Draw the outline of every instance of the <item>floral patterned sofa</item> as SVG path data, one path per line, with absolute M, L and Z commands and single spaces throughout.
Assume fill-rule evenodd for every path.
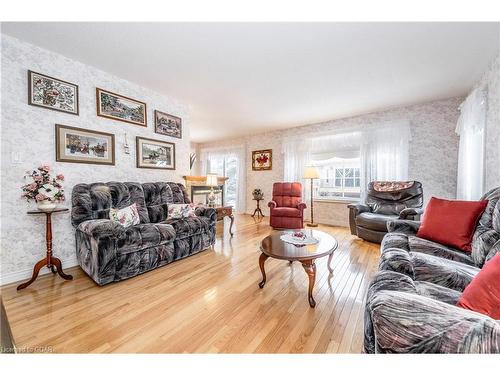
M 76 230 L 76 249 L 78 261 L 81 267 L 97 284 L 101 285 L 129 278 L 207 249 L 215 243 L 216 210 L 212 208 L 196 207 L 196 217 L 167 221 L 169 203 L 191 203 L 182 184 L 170 182 L 146 183 L 122 182 L 109 182 L 107 183 L 79 184 L 73 188 L 71 221 Z M 126 207 L 136 202 L 140 218 L 140 224 L 124 227 L 109 219 L 109 209 Z
M 369 288 L 365 310 L 365 353 L 500 353 L 500 322 L 485 315 L 455 306 L 462 292 L 487 261 L 500 251 L 500 187 L 487 193 L 483 198 L 489 200 L 488 206 L 478 222 L 472 241 L 472 250 L 470 254 L 419 238 L 415 236 L 420 222 L 401 220 L 396 220 L 388 223 L 389 233 L 385 236 L 381 245 L 381 258 L 378 271 Z

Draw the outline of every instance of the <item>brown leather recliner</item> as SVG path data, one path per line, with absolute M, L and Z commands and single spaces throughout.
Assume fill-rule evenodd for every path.
M 422 213 L 423 199 L 423 193 L 422 184 L 417 181 L 373 181 L 368 184 L 368 190 L 365 204 L 349 204 L 349 219 L 351 234 L 356 235 L 361 238 L 371 242 L 380 243 L 387 232 L 387 222 L 398 219 L 419 220 Z

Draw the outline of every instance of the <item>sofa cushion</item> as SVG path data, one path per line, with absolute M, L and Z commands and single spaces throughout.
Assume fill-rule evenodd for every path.
M 199 216 L 186 218 L 174 220 L 169 220 L 165 222 L 172 226 L 175 231 L 176 235 L 176 239 L 181 239 L 190 236 L 198 234 L 205 233 L 209 232 L 210 228 L 210 221 L 209 217 Z
M 356 221 L 356 225 L 364 228 L 382 232 L 387 232 L 387 221 L 395 220 L 399 217 L 395 215 L 385 215 L 368 212 L 364 212 L 356 216 L 355 221 Z
M 145 249 L 154 246 L 162 245 L 173 241 L 176 236 L 174 228 L 168 224 L 161 224 L 149 223 L 147 224 L 140 224 L 124 228 L 125 234 L 118 239 L 117 244 L 117 252 L 121 254 L 144 250 Z
M 500 319 L 500 254 L 496 254 L 491 260 L 487 262 L 478 274 L 474 278 L 471 282 L 465 289 L 458 302 L 457 306 L 487 315 L 494 319 Z
M 488 200 L 474 201 L 465 201 L 440 199 L 432 197 L 428 204 L 420 227 L 417 233 L 418 237 L 426 239 L 460 249 L 467 252 L 471 252 L 471 243 L 476 226 L 488 203 Z
M 302 210 L 296 209 L 298 208 L 286 207 L 279 207 L 272 209 L 271 215 L 273 216 L 284 217 L 294 217 L 298 218 L 302 217 Z
M 443 258 L 452 260 L 470 265 L 475 265 L 471 258 L 470 255 L 459 250 L 447 247 L 443 245 L 428 240 L 413 236 L 408 236 L 409 249 L 413 252 L 418 252 L 432 255 Z

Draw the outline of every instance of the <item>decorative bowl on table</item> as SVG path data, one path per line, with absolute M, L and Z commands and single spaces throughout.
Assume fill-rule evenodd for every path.
M 305 233 L 301 231 L 297 231 L 295 232 L 287 232 L 280 236 L 280 239 L 285 242 L 293 244 L 297 246 L 302 246 L 315 244 L 319 242 L 319 240 L 310 235 L 308 235 Z

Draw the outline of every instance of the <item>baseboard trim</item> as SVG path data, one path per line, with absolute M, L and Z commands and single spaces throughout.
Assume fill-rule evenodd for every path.
M 0 285 L 3 286 L 16 282 L 23 280 L 27 280 L 31 278 L 33 270 L 33 268 L 26 269 L 20 270 L 6 274 L 0 275 Z M 76 257 L 68 259 L 62 260 L 61 259 L 64 269 L 71 267 L 77 266 L 78 264 Z M 39 276 L 49 273 L 51 271 L 46 267 L 39 271 Z

